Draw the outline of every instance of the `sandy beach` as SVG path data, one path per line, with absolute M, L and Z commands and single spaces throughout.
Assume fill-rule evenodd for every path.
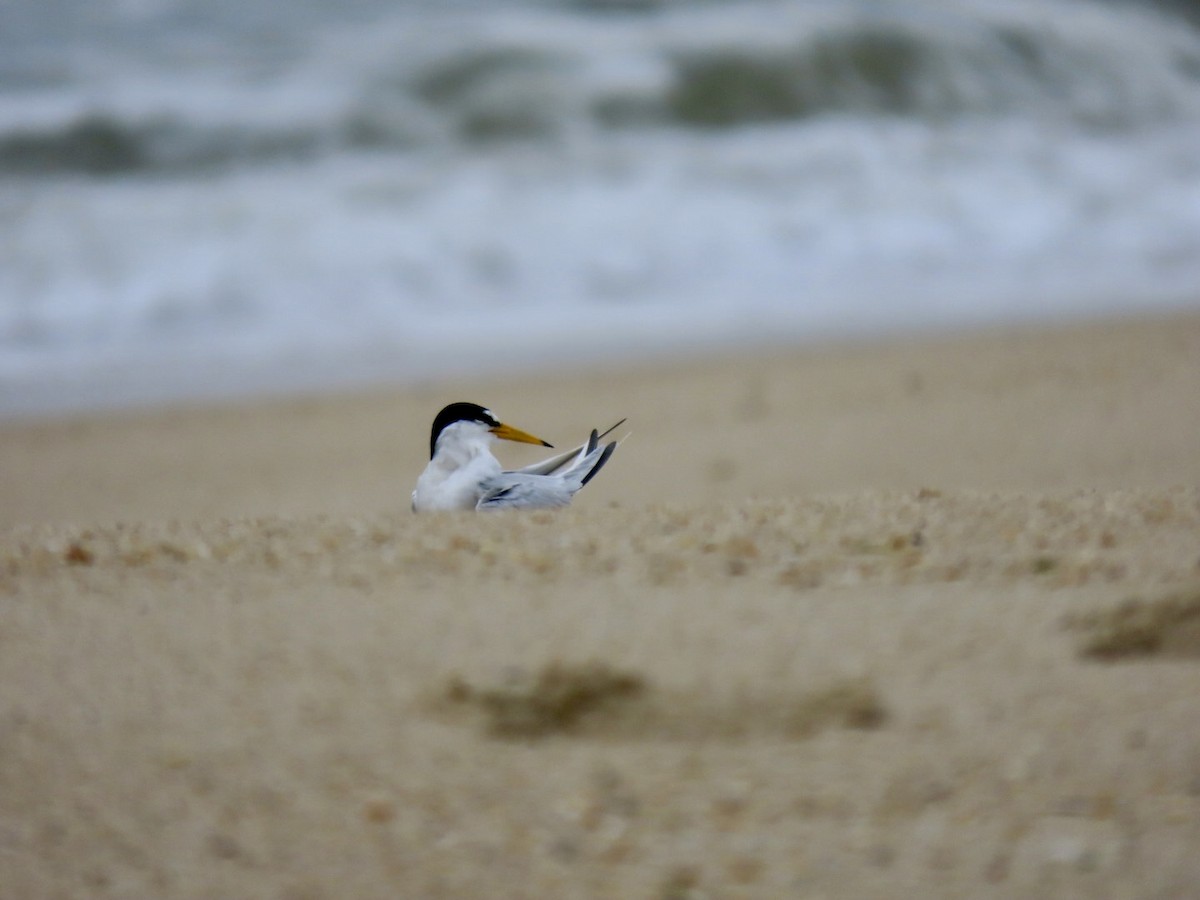
M 1200 897 L 1200 314 L 1163 318 L 693 358 L 552 376 L 516 375 L 358 394 L 0 424 L 0 896 L 18 898 L 353 898 Z M 567 447 L 624 416 L 630 437 L 569 511 L 413 517 L 408 494 L 427 457 L 430 419 L 452 400 L 481 401 L 508 422 Z M 536 449 L 512 444 L 497 451 L 514 466 L 537 459 Z

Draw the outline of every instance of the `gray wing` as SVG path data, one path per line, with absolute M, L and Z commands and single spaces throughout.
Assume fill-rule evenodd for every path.
M 556 508 L 568 505 L 574 494 L 590 481 L 608 461 L 616 447 L 616 441 L 600 446 L 597 432 L 593 430 L 587 443 L 581 446 L 566 463 L 555 463 L 551 470 L 563 469 L 553 474 L 530 473 L 527 469 L 502 473 L 489 479 L 482 485 L 483 493 L 476 505 L 476 510 L 503 509 Z
M 580 453 L 588 448 L 589 444 L 582 444 L 574 448 L 534 464 L 515 470 L 512 474 L 552 475 L 574 460 L 579 457 Z M 625 417 L 604 432 L 596 435 L 596 440 L 603 439 L 625 422 Z
M 484 492 L 476 506 L 478 510 L 493 509 L 517 509 L 556 508 L 568 505 L 578 487 L 560 476 L 529 474 L 522 472 L 506 472 L 487 481 L 484 486 Z

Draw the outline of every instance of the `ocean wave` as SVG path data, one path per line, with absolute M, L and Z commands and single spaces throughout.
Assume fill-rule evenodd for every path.
M 1200 35 L 1143 8 L 1070 0 L 667 0 L 640 4 L 539 0 L 454 0 L 379 0 L 370 27 L 328 15 L 297 25 L 304 9 L 336 0 L 306 0 L 284 18 L 293 30 L 274 50 L 246 58 L 253 40 L 220 41 L 188 21 L 147 23 L 147 33 L 171 35 L 168 46 L 115 40 L 99 31 L 83 53 L 4 55 L 8 31 L 0 41 L 0 414 L 257 390 L 317 388 L 359 380 L 428 378 L 703 346 L 1088 315 L 1195 304 L 1200 274 Z M 260 22 L 277 13 L 268 0 L 157 0 L 143 9 L 188 5 Z
M 282 114 L 260 114 L 274 105 L 258 74 L 243 86 L 224 78 L 219 98 L 200 96 L 194 83 L 174 94 L 160 90 L 152 103 L 124 96 L 118 76 L 106 102 L 58 103 L 70 113 L 32 123 L 14 115 L 0 116 L 0 174 L 172 172 L 316 157 L 345 151 L 451 150 L 502 141 L 558 140 L 640 128 L 724 129 L 833 115 L 915 118 L 935 122 L 974 117 L 1022 117 L 1076 128 L 1120 130 L 1200 116 L 1200 34 L 1154 11 L 1061 0 L 1051 3 L 920 4 L 768 5 L 760 18 L 733 4 L 622 7 L 602 16 L 588 4 L 516 16 L 498 13 L 464 36 L 431 40 L 414 30 L 412 16 L 324 45 L 291 69 L 277 73 L 276 89 L 293 100 Z M 338 85 L 333 98 L 308 106 L 293 99 L 325 75 Z M 364 59 L 345 58 L 356 43 L 364 48 Z
M 145 121 L 125 121 L 114 115 L 89 114 L 63 125 L 42 130 L 19 130 L 0 138 L 0 170 L 12 174 L 44 174 L 60 172 L 77 172 L 92 175 L 110 175 L 141 171 L 182 172 L 191 173 L 239 162 L 311 159 L 321 153 L 326 142 L 321 134 L 313 130 L 257 131 L 233 126 L 202 127 L 168 119 Z
M 895 21 L 833 27 L 783 51 L 765 53 L 740 49 L 684 54 L 675 63 L 676 80 L 667 98 L 672 118 L 686 124 L 716 126 L 835 113 L 881 114 L 939 119 L 968 115 L 1024 115 L 1059 116 L 1083 125 L 1118 128 L 1195 112 L 1200 82 L 1200 44 L 1172 41 L 1153 62 L 1112 52 L 1116 49 L 1023 25 L 964 28 L 929 27 L 924 23 Z

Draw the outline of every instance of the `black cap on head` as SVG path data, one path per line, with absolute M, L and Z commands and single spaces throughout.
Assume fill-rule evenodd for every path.
M 436 451 L 437 440 L 443 430 L 450 425 L 460 421 L 478 422 L 492 427 L 499 426 L 499 422 L 489 410 L 477 404 L 466 402 L 455 402 L 442 409 L 435 418 L 432 427 L 430 449 L 430 458 L 432 459 Z

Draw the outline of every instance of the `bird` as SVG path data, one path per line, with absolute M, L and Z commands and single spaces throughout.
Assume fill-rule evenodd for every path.
M 554 448 L 547 441 L 500 421 L 491 410 L 475 403 L 457 402 L 444 407 L 433 420 L 430 441 L 430 461 L 417 480 L 412 496 L 413 512 L 470 510 L 519 509 L 542 509 L 568 506 L 575 494 L 594 477 L 607 462 L 616 448 L 616 441 L 601 445 L 600 441 L 623 423 L 624 418 L 600 435 L 594 428 L 587 442 L 573 449 L 520 469 L 505 471 L 490 450 L 496 438 Z

